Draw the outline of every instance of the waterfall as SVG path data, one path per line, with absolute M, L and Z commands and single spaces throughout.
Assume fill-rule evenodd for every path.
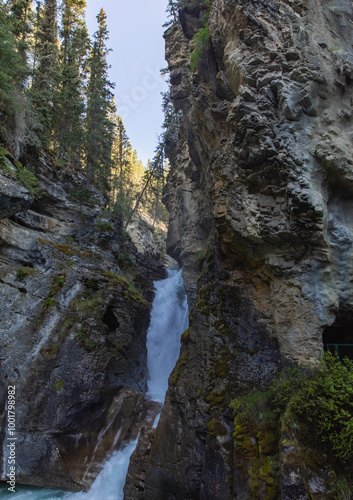
M 180 344 L 180 336 L 188 325 L 188 308 L 181 271 L 168 270 L 168 278 L 154 283 L 155 289 L 155 296 L 151 312 L 151 320 L 147 335 L 147 363 L 149 374 L 147 397 L 157 401 L 164 402 L 166 392 L 168 385 L 168 378 L 179 356 Z M 0 499 L 9 496 L 15 500 L 96 500 L 100 498 L 107 500 L 123 500 L 123 490 L 131 456 L 137 445 L 137 439 L 123 448 L 115 452 L 105 465 L 88 492 L 74 493 L 48 489 L 24 487 L 17 485 L 15 494 L 8 492 L 6 487 L 0 487 Z
M 168 378 L 179 356 L 180 344 L 180 336 L 188 325 L 188 311 L 187 300 L 184 289 L 181 271 L 174 271 L 168 270 L 168 278 L 162 281 L 155 282 L 155 287 L 156 293 L 152 308 L 150 326 L 147 335 L 147 343 L 148 357 L 147 364 L 149 373 L 148 388 L 147 395 L 152 399 L 157 401 L 164 402 L 165 395 L 168 385 Z

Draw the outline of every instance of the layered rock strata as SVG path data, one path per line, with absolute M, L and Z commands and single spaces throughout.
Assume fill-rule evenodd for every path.
M 139 473 L 138 480 L 130 470 L 126 499 L 258 499 L 281 498 L 285 499 L 336 498 L 336 476 L 325 453 L 315 454 L 298 443 L 293 430 L 285 426 L 276 446 L 271 429 L 255 432 L 251 427 L 235 429 L 229 401 L 267 386 L 279 370 L 291 364 L 313 365 L 323 351 L 323 335 L 327 327 L 350 329 L 352 325 L 353 297 L 352 281 L 353 209 L 352 101 L 353 95 L 352 4 L 346 0 L 328 3 L 320 1 L 254 1 L 214 0 L 210 2 L 191 2 L 180 11 L 178 20 L 166 33 L 166 53 L 175 108 L 183 116 L 179 135 L 170 136 L 168 145 L 171 167 L 165 198 L 170 215 L 168 245 L 171 255 L 182 263 L 188 296 L 193 306 L 190 317 L 190 329 L 183 335 L 180 358 L 170 379 L 166 401 L 157 430 L 142 444 L 145 475 Z M 190 56 L 197 47 L 197 34 L 201 28 L 207 33 L 207 19 L 210 38 L 205 37 L 196 72 L 190 71 Z
M 149 313 L 154 294 L 153 280 L 165 277 L 165 271 L 157 259 L 140 256 L 121 228 L 121 222 L 104 211 L 105 200 L 101 193 L 87 181 L 81 170 L 57 167 L 49 154 L 32 152 L 31 157 L 22 159 L 33 166 L 42 191 L 39 198 L 34 199 L 9 170 L 0 191 L 0 306 L 1 310 L 0 335 L 0 376 L 1 480 L 7 480 L 7 437 L 6 386 L 16 386 L 16 479 L 18 483 L 78 490 L 87 489 L 97 475 L 105 458 L 120 444 L 136 438 L 141 424 L 151 425 L 159 408 L 158 404 L 146 401 L 143 394 L 146 388 L 147 370 L 146 334 L 149 323 Z

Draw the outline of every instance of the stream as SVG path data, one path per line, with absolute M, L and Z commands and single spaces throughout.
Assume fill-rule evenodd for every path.
M 168 278 L 154 283 L 156 293 L 152 307 L 150 324 L 147 334 L 147 363 L 149 374 L 147 396 L 154 400 L 163 403 L 168 385 L 168 378 L 179 356 L 180 344 L 180 336 L 188 326 L 188 308 L 181 271 L 168 270 Z M 137 445 L 137 439 L 115 452 L 106 462 L 102 470 L 92 485 L 88 492 L 73 493 L 45 488 L 38 488 L 16 485 L 16 493 L 8 492 L 6 486 L 0 487 L 0 499 L 9 497 L 15 500 L 54 500 L 58 499 L 71 500 L 123 500 L 123 490 L 131 456 Z

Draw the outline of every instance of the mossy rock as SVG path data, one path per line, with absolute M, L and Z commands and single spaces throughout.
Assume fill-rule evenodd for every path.
M 66 274 L 62 273 L 63 274 L 56 274 L 53 278 L 48 297 L 52 297 L 56 295 L 62 289 L 65 284 L 66 278 Z
M 172 373 L 172 381 L 174 385 L 175 385 L 180 376 L 181 372 L 181 368 L 185 366 L 187 363 L 188 362 L 190 353 L 188 352 L 186 352 L 177 362 L 175 367 Z
M 94 293 L 90 291 L 74 298 L 71 302 L 70 306 L 73 310 L 78 312 L 82 318 L 86 318 L 93 317 L 99 320 L 102 319 L 103 313 L 103 306 L 105 302 L 102 292 Z
M 64 381 L 60 380 L 58 380 L 54 382 L 54 387 L 55 391 L 60 392 L 63 390 L 65 384 Z
M 47 348 L 41 348 L 40 352 L 41 356 L 46 357 L 50 360 L 54 358 L 58 353 L 60 350 L 58 346 L 59 345 L 54 344 Z
M 207 425 L 208 432 L 213 436 L 224 436 L 228 434 L 228 432 L 227 428 L 216 419 L 212 419 Z
M 190 338 L 190 336 L 191 328 L 187 328 L 189 329 L 185 330 L 181 336 L 181 341 L 182 343 L 186 343 L 189 342 Z

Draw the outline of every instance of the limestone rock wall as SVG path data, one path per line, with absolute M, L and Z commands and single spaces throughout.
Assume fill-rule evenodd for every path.
M 143 445 L 149 457 L 143 459 L 146 476 L 139 475 L 139 489 L 131 476 L 128 481 L 129 499 L 193 499 L 336 498 L 331 480 L 334 476 L 324 455 L 309 463 L 293 458 L 294 436 L 283 436 L 277 486 L 266 465 L 277 452 L 259 435 L 242 435 L 234 442 L 232 435 L 234 428 L 229 401 L 267 386 L 279 369 L 292 363 L 313 364 L 323 351 L 323 331 L 328 325 L 351 324 L 353 303 L 352 288 L 353 200 L 352 105 L 353 93 L 352 6 L 349 1 L 294 0 L 266 1 L 214 0 L 210 2 L 190 2 L 179 12 L 179 20 L 165 33 L 167 58 L 175 108 L 183 114 L 179 136 L 170 137 L 168 146 L 171 168 L 165 199 L 170 215 L 168 248 L 172 256 L 182 262 L 187 291 L 193 307 L 190 316 L 190 328 L 183 336 L 180 358 L 171 376 L 165 405 L 157 429 Z M 190 71 L 190 55 L 195 47 L 194 35 L 205 23 L 207 3 L 211 5 L 208 19 L 210 43 L 203 52 L 196 72 Z M 257 451 L 258 462 L 252 462 L 245 443 Z
M 89 183 L 81 171 L 56 166 L 50 156 L 42 151 L 23 159 L 33 165 L 42 190 L 41 198 L 35 200 L 9 173 L 0 190 L 1 219 L 0 224 L 0 388 L 0 448 L 1 480 L 6 480 L 7 424 L 5 406 L 7 385 L 16 385 L 16 470 L 18 483 L 75 490 L 87 489 L 97 475 L 104 460 L 120 443 L 136 437 L 142 421 L 151 426 L 160 405 L 145 401 L 143 393 L 146 387 L 147 372 L 146 359 L 146 334 L 149 323 L 149 313 L 153 296 L 153 280 L 164 277 L 165 270 L 157 260 L 141 256 L 121 230 L 121 222 L 104 211 L 105 200 L 101 193 Z M 83 196 L 77 198 L 78 188 Z

